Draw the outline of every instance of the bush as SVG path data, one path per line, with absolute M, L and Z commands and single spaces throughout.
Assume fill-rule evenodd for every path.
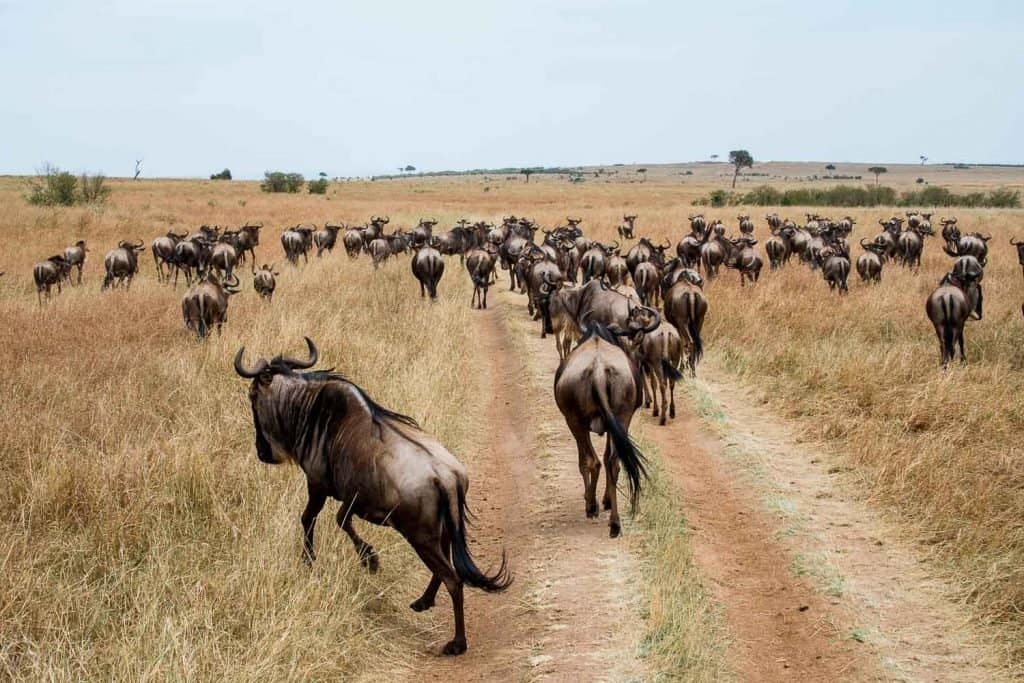
M 319 178 L 321 179 L 309 181 L 307 185 L 310 194 L 326 194 L 328 183 L 327 178 Z
M 232 180 L 232 175 L 229 169 L 225 168 L 220 172 L 209 175 L 211 180 Z
M 79 203 L 91 204 L 104 202 L 110 194 L 110 189 L 105 186 L 105 178 L 102 174 L 90 175 L 83 173 L 80 180 L 71 173 L 49 164 L 45 164 L 35 177 L 28 180 L 25 198 L 31 205 L 48 206 L 72 206 Z
M 909 191 L 898 195 L 894 189 L 886 186 L 867 185 L 862 187 L 839 185 L 828 188 L 806 188 L 781 191 L 764 184 L 740 196 L 720 190 L 713 191 L 708 197 L 697 201 L 696 205 L 719 207 L 739 204 L 757 206 L 823 206 L 848 207 L 905 206 L 964 207 L 972 208 L 1020 208 L 1020 191 L 1007 188 L 995 189 L 989 193 L 978 192 L 961 195 L 952 192 L 944 187 L 928 186 L 916 191 Z
M 262 191 L 273 193 L 298 193 L 305 183 L 304 177 L 298 173 L 292 173 L 274 172 L 266 171 L 264 180 L 261 184 Z

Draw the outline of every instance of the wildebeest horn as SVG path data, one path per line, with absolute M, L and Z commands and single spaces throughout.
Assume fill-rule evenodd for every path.
M 231 279 L 226 279 L 224 282 L 225 287 L 238 287 L 240 284 L 237 274 L 232 274 Z
M 862 247 L 863 248 L 867 249 L 868 247 L 864 244 L 865 240 L 865 238 L 861 238 L 860 240 L 860 244 Z
M 267 368 L 267 361 L 260 359 L 254 369 L 250 370 L 245 368 L 242 363 L 245 347 L 243 346 L 237 352 L 234 359 L 234 368 L 237 374 L 243 378 L 250 379 L 257 377 Z
M 663 245 L 662 249 L 666 249 L 670 247 L 671 247 L 671 241 L 667 239 L 665 241 L 664 247 Z
M 1011 245 L 1016 246 L 1019 244 L 1024 244 L 1024 242 L 1020 242 L 1016 241 L 1015 240 L 1012 236 L 1010 239 L 1010 243 Z
M 297 369 L 306 369 L 310 368 L 316 364 L 318 360 L 318 351 L 314 343 L 309 337 L 304 337 L 309 350 L 309 360 L 303 361 L 289 357 L 282 357 L 282 362 L 286 363 L 290 368 Z
M 650 325 L 642 330 L 644 334 L 648 334 L 652 332 L 660 326 L 661 320 L 661 316 L 659 312 L 655 309 L 647 306 L 640 307 L 648 310 L 653 314 L 654 318 L 654 322 Z

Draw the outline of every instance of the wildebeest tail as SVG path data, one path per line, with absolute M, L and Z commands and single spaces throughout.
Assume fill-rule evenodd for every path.
M 687 329 L 693 344 L 693 349 L 692 360 L 694 368 L 696 364 L 703 356 L 703 344 L 698 324 L 696 319 L 697 311 L 697 300 L 695 295 L 691 294 L 687 296 L 688 317 Z
M 197 302 L 198 309 L 197 334 L 200 339 L 205 339 L 208 334 L 208 327 L 206 319 L 206 308 L 204 298 L 200 296 Z
M 631 506 L 635 511 L 641 489 L 641 479 L 647 476 L 645 464 L 645 459 L 630 438 L 628 434 L 610 408 L 608 398 L 611 388 L 607 383 L 603 389 L 596 384 L 593 389 L 595 401 L 599 408 L 608 436 L 614 446 L 616 456 L 623 467 L 627 475 L 629 495 Z
M 942 317 L 943 357 L 944 360 L 953 358 L 957 331 L 956 327 L 952 319 L 952 314 L 954 303 L 950 296 L 942 296 L 939 301 Z
M 451 540 L 451 559 L 457 575 L 465 584 L 490 592 L 499 592 L 505 590 L 513 581 L 508 565 L 506 555 L 503 551 L 501 562 L 496 571 L 491 574 L 486 574 L 478 568 L 468 548 L 467 542 L 465 490 L 461 484 L 456 484 L 454 501 L 450 492 L 440 483 L 438 487 L 441 499 L 440 510 L 444 526 Z
M 683 379 L 683 375 L 675 365 L 667 359 L 663 358 L 661 360 L 661 365 L 663 373 L 669 378 L 674 381 L 679 381 Z

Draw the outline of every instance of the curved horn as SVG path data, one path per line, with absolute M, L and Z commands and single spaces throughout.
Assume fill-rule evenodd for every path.
M 1010 244 L 1014 246 L 1016 246 L 1020 244 L 1024 244 L 1024 242 L 1020 242 L 1016 241 L 1012 236 L 1010 239 Z
M 243 346 L 237 352 L 234 359 L 234 368 L 237 374 L 243 378 L 250 379 L 257 377 L 267 368 L 267 362 L 261 359 L 257 364 L 254 369 L 250 370 L 245 368 L 242 363 L 245 347 Z
M 290 368 L 297 369 L 306 369 L 310 368 L 316 364 L 318 360 L 318 351 L 314 343 L 309 337 L 304 337 L 309 350 L 309 359 L 305 361 L 301 361 L 290 357 L 282 357 L 282 361 L 287 364 Z
M 660 326 L 661 322 L 661 315 L 656 309 L 646 306 L 641 307 L 648 310 L 653 314 L 654 318 L 654 322 L 650 325 L 642 330 L 644 334 L 648 334 L 654 331 Z

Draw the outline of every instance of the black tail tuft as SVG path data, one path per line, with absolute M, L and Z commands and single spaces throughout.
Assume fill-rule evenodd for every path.
M 600 396 L 600 389 L 595 386 L 594 390 L 596 402 L 600 409 L 608 436 L 611 440 L 615 450 L 615 454 L 627 475 L 630 504 L 635 512 L 641 490 L 642 479 L 647 477 L 645 466 L 645 458 L 633 442 L 614 414 L 610 411 L 606 397 Z
M 440 487 L 442 520 L 450 536 L 452 560 L 456 573 L 463 582 L 473 587 L 489 592 L 502 592 L 510 586 L 513 579 L 509 569 L 506 555 L 503 551 L 500 566 L 491 574 L 486 574 L 478 568 L 467 546 L 466 522 L 467 514 L 464 490 L 460 485 L 457 489 L 457 505 L 458 519 L 453 519 L 451 503 L 444 487 Z
M 661 361 L 662 370 L 665 375 L 673 381 L 677 382 L 683 379 L 683 375 L 673 363 L 663 358 Z

